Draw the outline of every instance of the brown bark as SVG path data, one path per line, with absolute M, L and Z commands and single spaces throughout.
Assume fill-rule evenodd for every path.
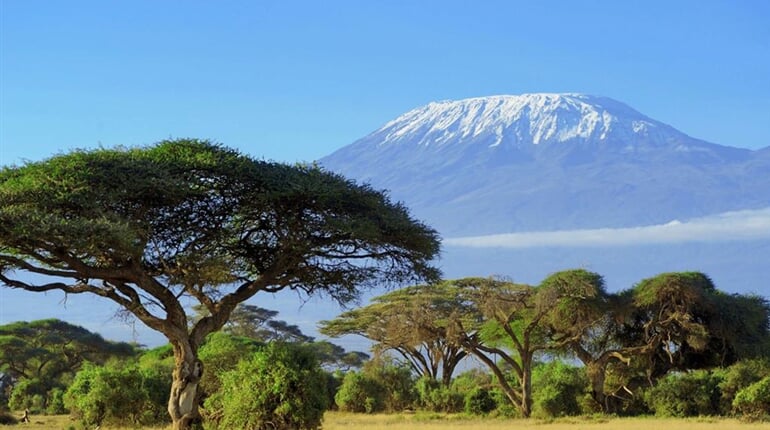
M 172 419 L 172 429 L 177 430 L 187 430 L 191 428 L 192 424 L 200 419 L 198 408 L 200 397 L 198 386 L 203 373 L 203 367 L 201 362 L 197 357 L 197 352 L 189 342 L 173 342 L 175 365 L 171 390 L 168 405 L 168 411 Z
M 531 416 L 532 402 L 532 357 L 529 355 L 523 355 L 521 369 L 522 367 L 521 384 L 521 399 L 520 408 L 523 417 L 528 418 Z

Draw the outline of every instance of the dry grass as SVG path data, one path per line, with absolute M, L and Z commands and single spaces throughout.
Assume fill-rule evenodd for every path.
M 746 423 L 734 420 L 711 418 L 679 419 L 635 418 L 567 418 L 550 421 L 511 419 L 474 419 L 460 415 L 452 416 L 418 413 L 412 414 L 371 415 L 330 412 L 325 415 L 324 430 L 362 429 L 373 430 L 405 430 L 409 429 L 430 430 L 448 429 L 463 430 L 597 430 L 744 430 L 770 430 L 770 423 Z
M 636 418 L 568 418 L 551 421 L 506 419 L 491 418 L 487 419 L 470 418 L 460 415 L 446 415 L 422 413 L 408 414 L 370 415 L 327 412 L 323 426 L 324 430 L 362 429 L 371 430 L 438 430 L 442 429 L 467 430 L 643 430 L 770 430 L 770 423 L 744 423 L 736 420 L 709 418 L 680 419 Z M 9 426 L 0 426 L 0 429 L 57 430 L 81 428 L 66 416 L 37 416 L 32 416 L 32 423 Z M 129 430 L 129 428 L 101 427 L 105 430 Z M 157 430 L 168 428 L 160 426 L 151 428 Z

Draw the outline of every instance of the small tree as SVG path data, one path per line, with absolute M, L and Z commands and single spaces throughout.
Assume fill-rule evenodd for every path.
M 582 401 L 587 392 L 588 382 L 583 367 L 574 367 L 560 361 L 550 361 L 550 362 L 538 365 L 533 372 L 533 386 L 538 387 L 533 396 L 533 415 L 550 418 L 554 417 L 579 415 L 584 412 L 581 406 Z
M 139 366 L 135 363 L 116 362 L 103 366 L 86 365 L 76 376 L 72 384 L 64 395 L 64 403 L 74 417 L 87 425 L 99 425 L 104 424 L 137 426 L 142 425 L 151 425 L 166 422 L 168 418 L 165 409 L 170 382 L 162 370 Z
M 374 378 L 359 371 L 353 371 L 345 374 L 343 381 L 335 397 L 335 402 L 341 411 L 365 413 L 374 413 L 384 410 L 386 391 L 385 387 L 378 381 Z
M 258 430 L 287 429 L 315 429 L 320 428 L 324 411 L 328 408 L 326 392 L 327 376 L 322 370 L 312 350 L 305 345 L 277 343 L 273 342 L 260 349 L 249 358 L 241 361 L 235 369 L 225 372 L 221 375 L 222 385 L 221 389 L 205 402 L 205 408 L 221 429 L 245 428 Z
M 261 292 L 276 292 L 286 288 L 312 293 L 323 293 L 341 302 L 351 301 L 366 286 L 437 279 L 438 271 L 429 264 L 439 251 L 438 233 L 411 218 L 405 207 L 390 202 L 384 194 L 315 167 L 259 161 L 210 142 L 186 139 L 162 142 L 149 148 L 76 151 L 19 167 L 5 167 L 0 170 L 0 284 L 33 292 L 60 291 L 69 294 L 90 293 L 109 299 L 153 329 L 165 335 L 173 347 L 175 362 L 168 406 L 174 429 L 187 429 L 198 419 L 199 385 L 203 370 L 197 351 L 207 335 L 222 328 L 238 304 Z M 207 309 L 209 314 L 191 325 L 181 297 L 192 298 Z
M 450 341 L 446 334 L 446 321 L 462 310 L 462 304 L 457 300 L 456 291 L 449 283 L 443 283 L 408 287 L 373 298 L 371 305 L 345 312 L 333 320 L 320 322 L 320 333 L 335 337 L 353 334 L 363 336 L 375 342 L 374 348 L 377 353 L 394 352 L 411 367 L 417 375 L 439 381 L 446 387 L 450 385 L 455 368 L 468 355 L 460 344 Z

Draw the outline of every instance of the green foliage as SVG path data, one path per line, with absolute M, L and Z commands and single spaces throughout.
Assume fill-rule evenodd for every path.
M 10 409 L 17 410 L 29 409 L 34 413 L 43 413 L 46 409 L 46 399 L 50 386 L 50 381 L 44 381 L 37 378 L 31 379 L 24 379 L 15 384 L 11 392 L 8 404 Z
M 340 411 L 364 413 L 374 413 L 383 411 L 385 400 L 387 393 L 381 382 L 363 372 L 351 371 L 346 374 L 338 391 L 335 397 L 335 401 Z
M 9 406 L 17 410 L 29 409 L 35 413 L 66 413 L 62 396 L 65 387 L 71 380 L 75 372 L 86 362 L 103 363 L 110 357 L 126 357 L 134 354 L 134 349 L 130 344 L 105 341 L 100 335 L 82 328 L 57 319 L 47 319 L 29 322 L 21 321 L 0 326 L 0 371 L 12 376 L 17 380 L 8 398 Z
M 383 411 L 388 412 L 397 412 L 414 407 L 418 400 L 418 394 L 415 388 L 415 380 L 409 368 L 389 360 L 378 359 L 367 362 L 361 372 L 347 372 L 334 400 L 342 411 L 374 413 Z
M 354 334 L 368 338 L 375 343 L 375 351 L 382 353 L 389 350 L 395 351 L 399 357 L 405 359 L 419 376 L 426 376 L 432 379 L 441 377 L 443 384 L 448 385 L 456 367 L 467 354 L 457 342 L 453 342 L 446 333 L 451 320 L 464 317 L 463 306 L 451 282 L 443 282 L 436 284 L 412 286 L 387 293 L 373 299 L 370 305 L 345 312 L 333 320 L 320 322 L 320 333 L 333 337 Z
M 0 286 L 39 292 L 58 290 L 72 294 L 89 293 L 111 300 L 148 326 L 168 336 L 175 349 L 174 387 L 189 387 L 172 393 L 168 410 L 176 425 L 186 427 L 197 418 L 197 406 L 182 402 L 198 388 L 185 379 L 197 382 L 196 353 L 207 335 L 221 329 L 236 306 L 262 291 L 275 292 L 287 288 L 309 294 L 322 294 L 343 303 L 355 299 L 365 287 L 438 280 L 440 273 L 432 264 L 441 247 L 438 232 L 413 218 L 403 204 L 391 202 L 387 194 L 312 165 L 291 165 L 257 160 L 212 142 L 194 139 L 166 140 L 150 147 L 78 150 L 37 162 L 0 168 Z M 211 313 L 190 324 L 181 297 L 194 298 Z M 296 326 L 271 327 L 296 338 Z
M 168 376 L 162 369 L 144 368 L 132 363 L 114 361 L 105 366 L 86 365 L 76 376 L 73 382 L 64 395 L 64 404 L 71 412 L 72 416 L 88 426 L 105 424 L 138 426 L 162 423 L 167 421 L 166 407 L 170 385 Z
M 753 359 L 738 362 L 725 369 L 714 371 L 719 375 L 722 380 L 719 386 L 721 392 L 720 411 L 721 415 L 729 415 L 733 410 L 733 403 L 737 393 L 765 377 L 770 376 L 770 360 L 766 359 Z
M 490 393 L 490 390 L 482 387 L 477 387 L 467 393 L 464 400 L 464 409 L 466 413 L 474 415 L 485 415 L 496 409 L 497 404 L 494 398 Z
M 419 408 L 434 412 L 453 413 L 459 412 L 463 409 L 464 395 L 465 391 L 460 391 L 453 385 L 449 387 L 431 378 L 423 376 L 416 381 L 415 386 Z
M 221 332 L 217 332 L 208 336 L 205 342 L 199 351 L 199 357 L 203 364 L 205 370 L 200 382 L 200 387 L 204 397 L 212 395 L 221 389 L 221 377 L 224 373 L 232 370 L 237 367 L 239 362 L 249 357 L 259 350 L 263 344 L 252 339 L 234 336 Z
M 582 401 L 585 396 L 588 385 L 588 381 L 583 368 L 574 367 L 560 361 L 552 361 L 536 366 L 533 373 L 533 384 L 536 388 L 533 395 L 533 415 L 546 418 L 580 415 L 584 412 L 581 405 Z
M 64 402 L 64 398 L 65 390 L 61 388 L 57 387 L 50 391 L 48 398 L 48 401 L 46 406 L 45 413 L 49 415 L 57 415 L 64 414 L 69 412 L 66 408 Z
M 84 362 L 104 363 L 109 357 L 126 357 L 134 354 L 134 348 L 126 343 L 117 343 L 107 341 L 97 334 L 82 328 L 57 319 L 47 319 L 29 322 L 23 321 L 0 326 L 0 371 L 14 377 L 18 381 L 9 400 L 11 407 L 15 409 L 28 408 L 37 413 L 44 412 L 64 412 L 61 396 L 61 390 L 71 379 Z
M 722 381 L 719 376 L 707 371 L 700 370 L 688 373 L 677 373 L 671 374 L 659 381 L 657 385 L 645 392 L 644 397 L 646 404 L 657 416 L 666 417 L 681 417 L 719 415 L 720 406 L 720 395 L 719 386 Z
M 734 410 L 740 414 L 745 418 L 749 420 L 770 419 L 770 375 L 738 392 L 733 403 Z
M 240 362 L 236 368 L 221 374 L 221 390 L 205 401 L 206 414 L 219 428 L 226 429 L 240 428 L 245 429 L 320 429 L 323 414 L 327 407 L 326 387 L 327 381 L 326 375 L 321 369 L 313 352 L 305 346 L 292 344 L 270 343 L 246 360 Z
M 393 361 L 381 359 L 376 359 L 368 362 L 364 365 L 363 372 L 379 383 L 383 388 L 386 394 L 383 399 L 383 407 L 386 412 L 397 412 L 412 408 L 417 400 L 417 394 L 415 390 L 415 380 L 410 368 L 406 365 Z

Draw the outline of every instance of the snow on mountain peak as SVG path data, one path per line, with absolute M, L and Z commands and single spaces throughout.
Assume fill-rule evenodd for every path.
M 530 143 L 537 144 L 576 140 L 608 140 L 611 132 L 617 137 L 626 138 L 630 135 L 649 134 L 657 129 L 670 128 L 647 117 L 624 104 L 608 98 L 572 93 L 563 94 L 545 93 L 491 96 L 452 101 L 433 102 L 405 113 L 373 133 L 381 137 L 380 145 L 409 141 L 427 146 L 444 144 L 459 139 L 481 140 L 493 147 L 504 142 L 518 144 Z

